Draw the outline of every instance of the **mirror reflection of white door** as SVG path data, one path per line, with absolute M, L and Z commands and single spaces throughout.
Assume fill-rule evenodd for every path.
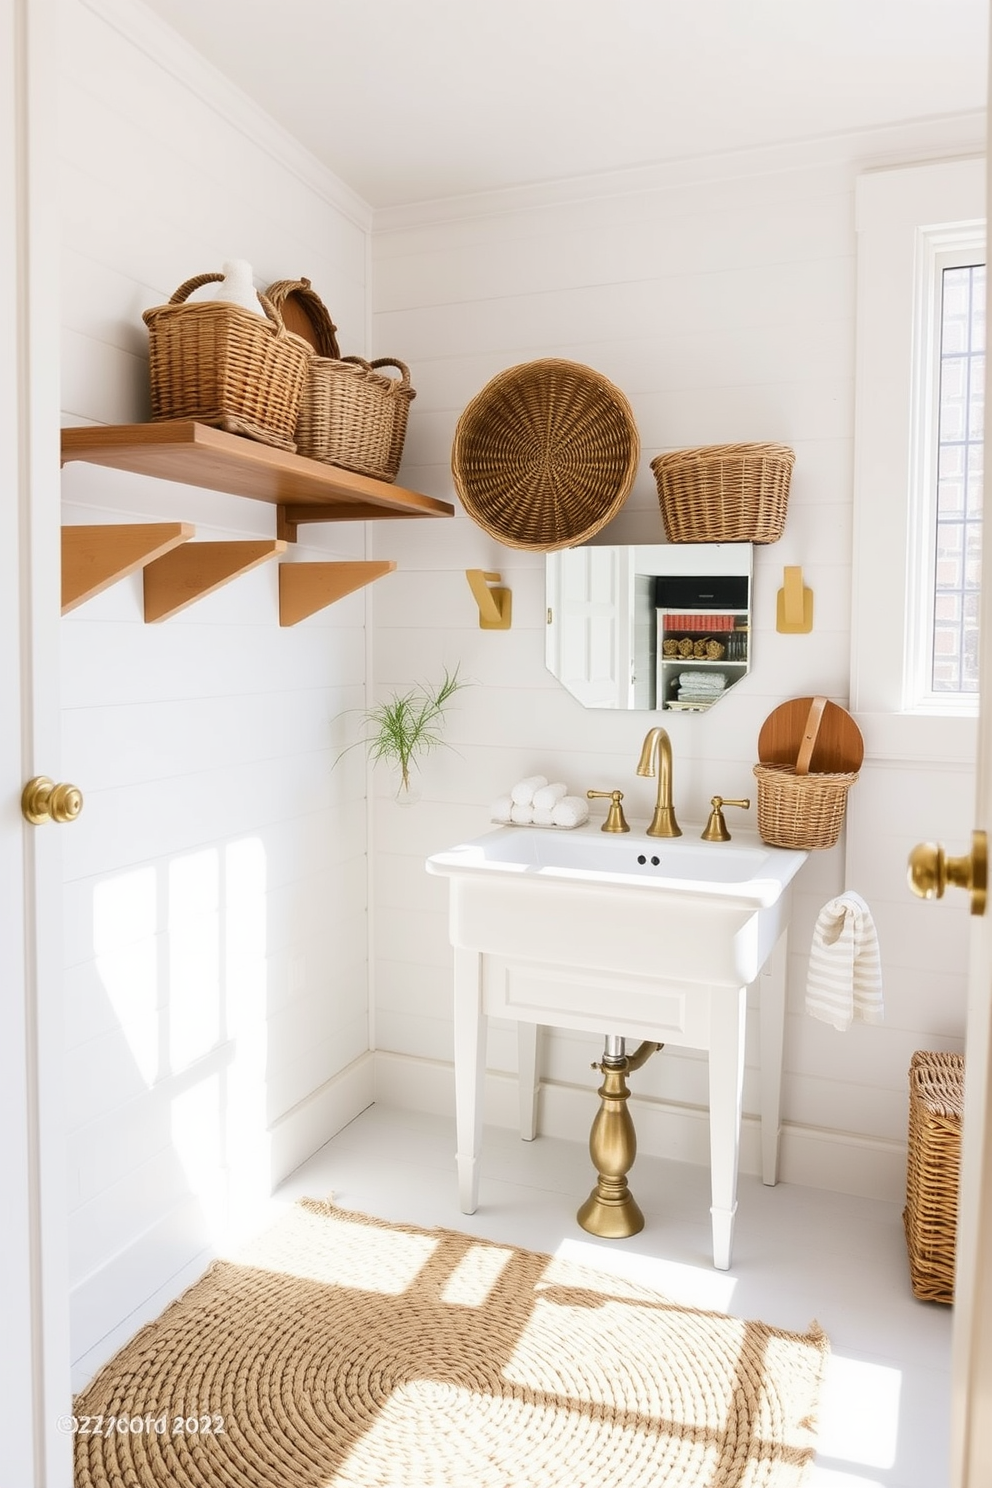
M 619 547 L 590 547 L 570 552 L 570 563 L 555 562 L 557 602 L 552 608 L 549 642 L 555 647 L 556 674 L 577 700 L 590 707 L 623 708 L 630 706 L 633 680 L 633 656 L 630 614 L 631 559 L 629 553 Z
M 3 784 L 0 837 L 0 1194 L 0 1390 L 7 1419 L 0 1479 L 19 1488 L 70 1488 L 72 1437 L 58 1428 L 58 1417 L 71 1410 L 66 1251 L 66 1186 L 61 1091 L 62 874 L 60 833 L 70 828 L 26 825 L 19 809 L 22 786 L 33 774 L 57 775 L 59 742 L 59 640 L 58 297 L 59 233 L 54 108 L 48 84 L 55 67 L 56 6 L 49 0 L 0 0 L 0 276 L 5 287 L 0 312 L 0 755 Z

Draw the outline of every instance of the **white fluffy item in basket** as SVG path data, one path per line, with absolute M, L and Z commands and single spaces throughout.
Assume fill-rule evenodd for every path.
M 265 319 L 265 313 L 254 287 L 251 264 L 247 260 L 235 259 L 224 262 L 222 267 L 224 276 L 222 281 L 204 285 L 190 294 L 187 302 L 204 301 L 217 301 L 230 302 Z

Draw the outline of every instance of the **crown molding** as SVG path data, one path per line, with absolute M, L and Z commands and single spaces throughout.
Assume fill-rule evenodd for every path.
M 770 145 L 675 159 L 612 172 L 554 180 L 500 190 L 380 208 L 373 212 L 373 235 L 446 222 L 540 210 L 569 203 L 650 192 L 694 184 L 789 172 L 813 166 L 849 166 L 859 171 L 958 156 L 984 155 L 986 144 L 986 111 L 974 111 L 903 121 L 864 130 L 841 132 Z
M 78 0 L 85 7 L 163 69 L 332 207 L 365 232 L 372 231 L 372 208 L 244 92 L 138 0 Z

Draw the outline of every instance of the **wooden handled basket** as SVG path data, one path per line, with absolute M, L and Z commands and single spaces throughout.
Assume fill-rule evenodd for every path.
M 831 848 L 838 839 L 844 819 L 848 791 L 858 777 L 864 750 L 861 732 L 848 713 L 822 696 L 792 700 L 773 711 L 759 733 L 760 762 L 752 768 L 758 784 L 758 830 L 767 845 L 806 850 Z
M 394 482 L 399 469 L 405 440 L 410 404 L 415 395 L 407 365 L 388 356 L 369 361 L 357 356 L 341 357 L 334 323 L 307 278 L 278 281 L 268 287 L 267 296 L 281 310 L 289 326 L 310 343 L 316 353 L 310 362 L 295 433 L 299 454 L 381 481 Z M 395 367 L 399 377 L 387 375 L 382 369 Z
M 186 280 L 174 293 L 168 304 L 146 310 L 142 316 L 148 327 L 152 420 L 191 420 L 227 430 L 288 451 L 296 450 L 295 431 L 312 352 L 307 342 L 288 332 L 276 307 L 265 295 L 258 295 L 264 316 L 223 300 L 187 302 L 188 296 L 205 284 L 223 280 L 223 273 L 205 273 Z

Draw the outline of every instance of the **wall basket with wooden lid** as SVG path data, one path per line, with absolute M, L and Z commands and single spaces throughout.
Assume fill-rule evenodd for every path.
M 458 422 L 452 452 L 452 472 L 456 490 L 468 515 L 489 534 L 508 547 L 550 551 L 581 544 L 607 524 L 622 507 L 634 483 L 640 451 L 639 438 L 627 397 L 601 374 L 586 366 L 561 359 L 543 359 L 512 367 L 494 377 L 467 406 Z
M 783 532 L 795 452 L 788 446 L 771 443 L 737 443 L 678 450 L 652 459 L 664 525 L 670 542 L 751 542 L 764 545 L 778 540 Z
M 301 455 L 382 481 L 395 482 L 402 457 L 410 404 L 415 395 L 407 365 L 392 358 L 367 359 L 340 355 L 335 324 L 308 279 L 275 281 L 265 294 L 281 311 L 288 329 L 308 342 L 317 354 L 311 360 L 296 427 L 297 450 Z M 394 368 L 400 376 L 388 375 L 383 368 Z
M 864 753 L 863 739 L 857 724 L 846 710 L 821 696 L 792 699 L 773 710 L 763 724 L 758 739 L 759 763 L 752 768 L 758 784 L 758 827 L 761 838 L 767 845 L 804 850 L 826 849 L 836 844 L 845 818 L 848 790 L 857 780 Z

